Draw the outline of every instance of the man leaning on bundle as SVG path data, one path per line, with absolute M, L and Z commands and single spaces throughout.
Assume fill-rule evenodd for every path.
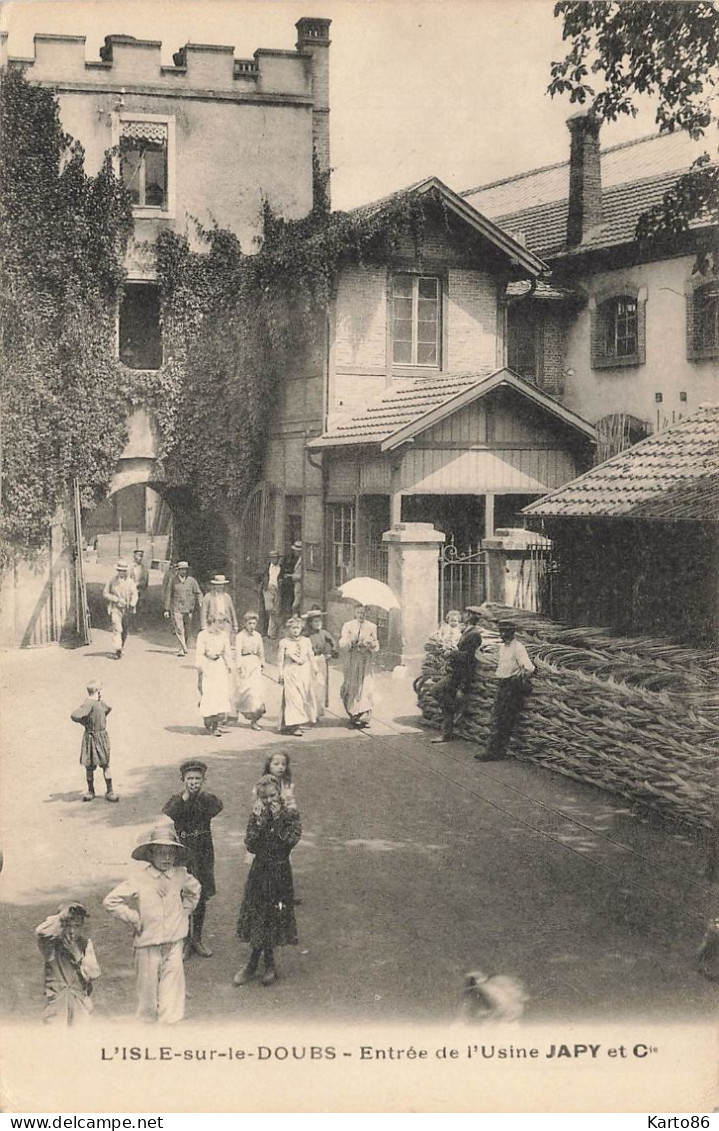
M 487 747 L 485 753 L 474 755 L 477 761 L 489 761 L 500 760 L 506 757 L 511 737 L 522 708 L 525 695 L 528 689 L 528 682 L 535 669 L 524 645 L 515 638 L 515 627 L 510 621 L 499 622 L 498 628 L 501 639 L 495 676 L 497 686 Z

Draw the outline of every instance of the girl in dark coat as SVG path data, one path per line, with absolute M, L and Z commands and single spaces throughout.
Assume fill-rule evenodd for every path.
M 207 902 L 216 892 L 214 872 L 214 849 L 210 823 L 223 809 L 223 802 L 213 794 L 205 791 L 204 786 L 207 765 L 200 760 L 192 759 L 181 764 L 180 773 L 183 783 L 183 792 L 172 796 L 163 808 L 163 813 L 172 819 L 178 839 L 187 851 L 186 869 L 200 882 L 202 889 L 200 899 L 191 917 L 191 931 L 186 948 L 186 958 L 192 950 L 201 957 L 210 958 L 213 952 L 201 941 Z
M 237 932 L 239 938 L 251 944 L 250 958 L 233 979 L 236 985 L 244 985 L 256 975 L 260 957 L 264 953 L 264 971 L 261 981 L 267 987 L 277 980 L 274 956 L 274 946 L 297 944 L 298 939 L 294 911 L 294 896 L 292 872 L 289 859 L 291 851 L 302 837 L 300 817 L 293 800 L 283 798 L 276 778 L 268 774 L 262 777 L 255 788 L 255 800 L 245 836 L 245 846 L 255 857 L 250 870 L 238 919 Z

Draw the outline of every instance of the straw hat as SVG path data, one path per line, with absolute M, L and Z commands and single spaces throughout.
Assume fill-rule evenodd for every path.
M 133 859 L 141 861 L 150 862 L 149 850 L 155 846 L 173 846 L 177 851 L 176 863 L 185 863 L 187 852 L 170 826 L 156 826 L 149 833 L 140 838 L 137 846 L 131 854 Z
M 117 572 L 127 571 L 129 567 L 127 561 L 123 560 L 118 560 L 115 567 Z
M 302 543 L 298 541 L 292 544 L 291 549 L 293 551 L 298 552 L 302 550 Z
M 229 579 L 222 574 L 216 574 L 211 580 L 210 584 L 219 586 L 229 584 Z
M 319 609 L 315 608 L 309 610 L 302 615 L 302 620 L 308 620 L 314 618 L 319 618 L 323 617 L 327 614 Z
M 189 564 L 188 562 L 183 560 L 184 561 L 178 561 L 176 567 L 178 570 L 183 569 L 189 569 Z

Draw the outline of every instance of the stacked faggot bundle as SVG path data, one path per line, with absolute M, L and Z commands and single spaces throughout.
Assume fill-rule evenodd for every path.
M 601 628 L 568 628 L 531 613 L 492 605 L 491 616 L 512 620 L 538 670 L 509 750 L 516 757 L 609 790 L 692 826 L 715 827 L 719 812 L 719 680 L 719 660 L 715 654 L 659 639 L 618 637 Z M 455 729 L 457 734 L 483 747 L 487 740 L 495 686 L 492 678 L 497 656 L 479 653 L 472 689 Z M 440 649 L 429 641 L 421 678 L 417 681 L 418 701 L 425 721 L 439 727 L 442 713 L 432 688 L 445 671 Z

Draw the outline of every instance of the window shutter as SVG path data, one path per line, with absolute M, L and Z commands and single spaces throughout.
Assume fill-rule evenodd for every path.
M 694 293 L 692 289 L 686 296 L 686 354 L 688 359 L 696 358 L 694 316 L 695 305 L 694 300 Z
M 645 364 L 646 360 L 646 298 L 640 293 L 637 298 L 637 349 L 636 358 L 637 364 Z

